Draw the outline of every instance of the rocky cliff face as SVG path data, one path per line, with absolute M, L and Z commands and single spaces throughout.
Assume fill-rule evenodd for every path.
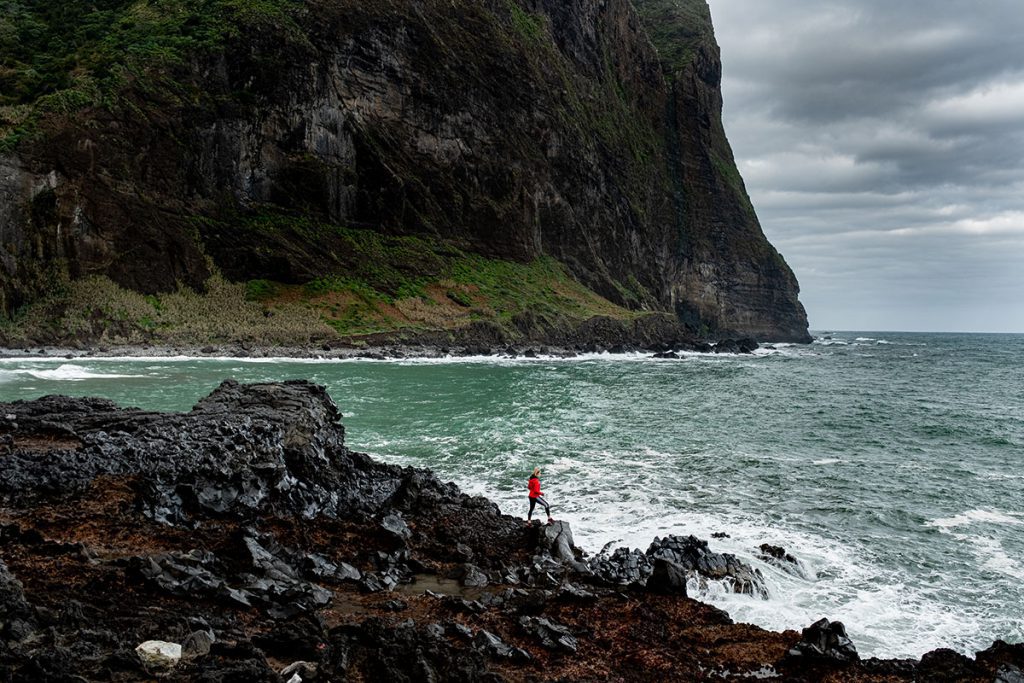
M 673 182 L 680 226 L 676 274 L 671 283 L 673 304 L 681 320 L 695 326 L 703 323 L 720 332 L 741 332 L 765 339 L 807 340 L 807 317 L 798 299 L 799 286 L 790 268 L 764 235 L 738 170 L 722 124 L 721 61 L 706 1 L 636 0 L 636 5 L 657 44 L 670 89 L 667 111 L 668 165 Z
M 142 293 L 169 291 L 183 284 L 200 290 L 214 269 L 237 281 L 259 278 L 295 284 L 345 272 L 347 244 L 338 234 L 266 226 L 265 215 L 314 216 L 328 224 L 368 228 L 386 234 L 424 234 L 488 256 L 524 261 L 548 254 L 563 262 L 582 283 L 616 303 L 637 309 L 674 310 L 691 329 L 708 334 L 752 334 L 764 339 L 807 340 L 807 324 L 792 271 L 762 235 L 721 128 L 720 65 L 705 1 L 660 2 L 617 0 L 375 0 L 319 0 L 301 5 L 275 0 L 287 21 L 253 21 L 173 64 L 126 71 L 115 91 L 85 104 L 35 109 L 34 130 L 0 159 L 1 305 L 7 314 L 70 278 L 99 273 Z M 681 43 L 660 30 L 669 25 L 696 39 L 682 56 L 671 51 Z

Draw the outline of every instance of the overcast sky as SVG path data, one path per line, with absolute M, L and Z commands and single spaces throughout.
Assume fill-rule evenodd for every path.
M 1024 0 L 709 0 L 722 53 L 726 132 L 766 234 L 795 270 L 813 330 L 1024 331 Z

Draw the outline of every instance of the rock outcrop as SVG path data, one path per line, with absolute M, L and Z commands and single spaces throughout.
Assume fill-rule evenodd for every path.
M 429 0 L 418 2 L 331 0 L 295 4 L 271 1 L 283 19 L 234 26 L 175 63 L 135 71 L 94 102 L 76 90 L 65 108 L 36 106 L 33 131 L 0 157 L 0 309 L 7 314 L 71 279 L 97 273 L 147 295 L 187 286 L 201 290 L 214 269 L 234 280 L 262 279 L 299 284 L 352 272 L 353 247 L 346 235 L 321 226 L 365 228 L 391 235 L 423 234 L 484 255 L 521 261 L 552 255 L 596 293 L 629 308 L 672 312 L 698 335 L 751 335 L 763 340 L 810 341 L 794 275 L 760 230 L 721 127 L 720 60 L 705 0 L 673 2 L 613 0 Z M 434 275 L 429 255 L 410 252 L 401 266 L 414 275 Z
M 842 625 L 823 620 L 803 632 L 774 633 L 731 621 L 724 612 L 685 597 L 686 581 L 750 569 L 692 537 L 657 539 L 647 553 L 623 550 L 589 559 L 574 545 L 567 523 L 528 527 L 483 498 L 466 496 L 427 471 L 386 465 L 347 449 L 337 407 L 321 387 L 305 382 L 241 385 L 228 380 L 186 414 L 121 409 L 105 400 L 56 397 L 0 405 L 0 551 L 0 680 L 208 680 L 283 681 L 386 680 L 698 680 L 716 676 L 808 681 L 1016 680 L 1024 663 L 1024 646 L 998 642 L 972 659 L 946 649 L 927 654 L 921 661 L 860 660 Z

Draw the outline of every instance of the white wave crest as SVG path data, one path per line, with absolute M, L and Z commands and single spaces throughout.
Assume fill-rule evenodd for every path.
M 946 530 L 966 526 L 977 523 L 1019 525 L 1024 525 L 1024 519 L 1020 519 L 1020 513 L 1010 513 L 996 510 L 979 508 L 970 510 L 952 517 L 935 519 L 927 522 L 926 526 L 935 527 L 941 530 Z
M 93 379 L 116 379 L 144 377 L 146 375 L 107 373 L 98 373 L 80 365 L 70 364 L 62 364 L 56 368 L 50 369 L 31 368 L 11 370 L 12 374 L 23 374 L 31 376 L 37 379 L 52 381 L 79 381 Z
M 1024 581 L 1024 566 L 1018 561 L 1010 557 L 999 540 L 986 536 L 970 538 L 975 554 L 982 563 L 983 568 L 1020 580 Z

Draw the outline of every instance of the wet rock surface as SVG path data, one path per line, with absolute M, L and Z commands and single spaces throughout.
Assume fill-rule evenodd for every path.
M 716 553 L 709 549 L 708 542 L 694 537 L 667 536 L 663 539 L 655 537 L 646 554 L 654 560 L 663 559 L 675 563 L 700 583 L 705 583 L 709 580 L 722 581 L 729 585 L 734 592 L 766 597 L 767 591 L 760 571 L 741 561 L 734 555 L 727 553 Z
M 776 567 L 789 574 L 807 579 L 810 577 L 805 567 L 800 560 L 788 552 L 780 546 L 776 546 L 766 543 L 762 543 L 758 549 L 758 557 L 767 563 Z
M 346 448 L 338 408 L 322 388 L 305 382 L 246 385 L 226 381 L 188 413 L 156 413 L 116 407 L 108 401 L 57 397 L 0 405 L 3 467 L 0 471 L 0 681 L 98 680 L 245 681 L 432 680 L 440 681 L 559 680 L 694 680 L 775 671 L 782 680 L 908 680 L 1016 681 L 1024 664 L 1024 646 L 997 643 L 973 659 L 940 649 L 919 661 L 859 660 L 839 624 L 775 633 L 731 621 L 724 612 L 686 597 L 686 584 L 714 579 L 756 588 L 758 573 L 732 556 L 712 552 L 699 538 L 673 536 L 656 540 L 646 552 L 623 548 L 589 558 L 574 544 L 568 523 L 528 527 L 483 498 L 467 496 L 427 471 L 384 465 Z M 142 658 L 136 648 L 160 640 L 171 657 L 160 662 Z
M 848 636 L 844 625 L 840 622 L 831 622 L 827 619 L 823 618 L 803 630 L 801 639 L 788 654 L 792 657 L 828 658 L 840 661 L 855 661 L 859 659 L 857 650 Z

